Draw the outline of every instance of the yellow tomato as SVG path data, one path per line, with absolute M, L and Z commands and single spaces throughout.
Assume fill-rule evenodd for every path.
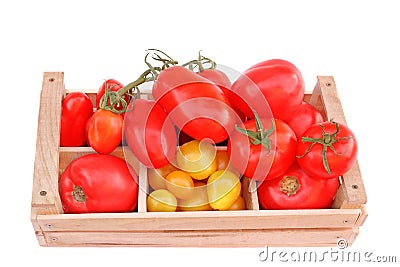
M 207 182 L 207 190 L 209 202 L 211 207 L 215 210 L 227 210 L 230 208 L 240 195 L 241 188 L 241 184 L 238 176 L 230 171 L 226 170 L 220 170 L 213 173 L 209 178 Z
M 239 196 L 237 199 L 231 206 L 228 210 L 245 210 L 246 208 L 245 200 L 244 199 L 242 196 Z
M 185 211 L 201 211 L 212 210 L 211 206 L 209 205 L 207 192 L 206 183 L 196 182 L 195 181 L 195 185 L 193 193 L 188 199 L 180 200 L 179 199 L 179 204 L 180 210 Z
M 200 180 L 208 178 L 211 174 L 217 170 L 216 153 L 216 148 L 210 142 L 195 140 L 186 143 L 181 146 L 180 147 L 176 154 L 176 160 L 178 167 L 182 170 L 187 172 L 195 179 Z
M 173 171 L 177 170 L 177 168 L 170 164 L 158 169 L 148 169 L 148 182 L 152 189 L 156 190 L 161 189 L 167 189 L 165 179 L 166 176 Z
M 174 171 L 167 175 L 166 180 L 166 185 L 168 190 L 175 195 L 176 198 L 182 199 L 186 199 L 190 197 L 193 193 L 194 185 L 193 180 L 190 175 L 183 171 L 177 170 L 178 171 Z
M 176 211 L 177 205 L 177 200 L 175 196 L 170 192 L 164 189 L 160 189 L 152 192 L 147 198 L 147 210 L 150 212 L 172 212 Z

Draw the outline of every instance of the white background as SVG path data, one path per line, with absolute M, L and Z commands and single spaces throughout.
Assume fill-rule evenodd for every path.
M 162 49 L 183 63 L 194 58 L 199 50 L 219 63 L 241 71 L 260 61 L 272 58 L 282 58 L 293 62 L 302 71 L 308 90 L 314 86 L 317 75 L 334 75 L 349 125 L 359 140 L 359 160 L 368 196 L 369 216 L 351 250 L 371 251 L 376 255 L 396 255 L 400 262 L 398 222 L 395 218 L 399 210 L 399 129 L 399 75 L 400 49 L 399 34 L 400 17 L 394 1 L 210 1 L 117 1 L 14 1 L 0 2 L 0 37 L 1 173 L 0 209 L 2 226 L 0 266 L 16 266 L 28 260 L 30 266 L 196 266 L 267 265 L 257 260 L 262 248 L 219 249 L 179 248 L 43 248 L 38 246 L 29 217 L 38 110 L 43 71 L 64 71 L 66 88 L 98 88 L 103 79 L 113 77 L 127 84 L 145 69 L 143 58 L 148 47 Z

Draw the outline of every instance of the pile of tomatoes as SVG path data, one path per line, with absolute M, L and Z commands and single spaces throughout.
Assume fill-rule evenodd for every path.
M 245 209 L 245 202 L 241 194 L 242 188 L 240 178 L 245 176 L 256 181 L 260 206 L 264 209 L 287 209 L 328 208 L 334 199 L 339 183 L 338 177 L 349 171 L 355 162 L 357 154 L 357 144 L 355 136 L 346 125 L 325 118 L 312 106 L 304 101 L 304 81 L 298 68 L 287 60 L 275 59 L 261 62 L 249 68 L 232 83 L 227 74 L 216 68 L 213 61 L 200 55 L 197 59 L 181 65 L 160 50 L 149 51 L 144 60 L 149 68 L 136 80 L 125 86 L 115 80 L 107 80 L 101 86 L 97 95 L 95 112 L 88 96 L 78 92 L 69 94 L 63 99 L 61 125 L 61 146 L 90 146 L 98 153 L 78 158 L 70 164 L 60 179 L 60 193 L 65 212 L 126 212 L 134 210 L 137 204 L 137 175 L 129 165 L 109 154 L 122 144 L 127 145 L 141 163 L 148 168 L 150 192 L 147 198 L 147 211 L 228 210 Z M 140 84 L 152 82 L 152 100 L 140 98 Z M 153 66 L 147 60 L 150 52 L 154 61 L 162 66 Z M 227 149 L 216 149 L 221 144 Z

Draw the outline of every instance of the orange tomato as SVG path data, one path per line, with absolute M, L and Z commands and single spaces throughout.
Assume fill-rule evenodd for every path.
M 246 206 L 244 198 L 241 196 L 239 196 L 236 201 L 232 204 L 228 210 L 245 210 L 246 208 Z
M 177 171 L 177 168 L 170 164 L 167 164 L 167 165 L 161 168 L 157 169 L 148 169 L 148 182 L 152 189 L 156 190 L 159 189 L 167 189 L 166 183 L 165 180 L 166 176 L 173 171 Z
M 166 180 L 166 185 L 168 190 L 175 195 L 176 198 L 183 199 L 188 199 L 192 195 L 194 190 L 193 191 L 194 185 L 193 180 L 189 174 L 183 171 L 179 170 L 171 172 L 167 175 Z

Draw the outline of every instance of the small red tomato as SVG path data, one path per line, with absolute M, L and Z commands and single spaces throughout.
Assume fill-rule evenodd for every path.
M 70 163 L 60 178 L 59 185 L 59 190 L 63 208 L 65 213 L 113 212 L 128 212 L 133 210 L 137 207 L 138 186 L 137 182 L 138 178 L 133 169 L 123 160 L 114 156 L 97 154 L 89 154 L 78 158 Z
M 293 115 L 293 116 L 286 121 L 286 122 L 292 129 L 295 133 L 298 140 L 301 139 L 303 133 L 311 126 L 317 123 L 320 123 L 324 121 L 323 117 L 319 111 L 317 110 L 311 105 L 303 101 L 301 105 Z
M 105 94 L 106 90 L 110 90 L 114 92 L 115 92 L 124 87 L 120 82 L 114 79 L 108 79 L 101 85 L 98 91 L 96 99 L 96 105 L 97 109 L 100 109 L 100 101 L 104 94 Z M 114 108 L 119 111 L 123 109 L 123 106 L 121 105 L 115 104 Z M 127 104 L 129 103 L 130 99 L 128 95 L 125 95 L 124 98 Z M 110 101 L 109 100 L 107 104 L 110 105 Z
M 88 96 L 81 92 L 71 92 L 63 99 L 62 104 L 61 126 L 60 133 L 60 146 L 72 147 L 83 146 L 86 141 L 85 126 L 88 119 L 92 116 L 93 112 L 93 106 Z
M 339 185 L 338 178 L 328 179 L 315 179 L 309 176 L 295 163 L 282 175 L 275 179 L 271 180 L 264 180 L 258 188 L 258 197 L 260 205 L 262 209 L 316 209 L 329 208 L 333 201 Z
M 297 161 L 301 168 L 303 168 L 306 173 L 315 178 L 323 178 L 328 179 L 340 176 L 349 171 L 354 164 L 356 160 L 358 148 L 357 141 L 352 131 L 345 124 L 329 121 L 321 123 L 315 124 L 306 130 L 303 134 L 297 145 Z
M 120 114 L 116 114 L 108 110 L 99 109 L 95 112 L 90 120 L 88 130 L 88 142 L 93 149 L 97 152 L 103 154 L 108 154 L 115 150 L 116 147 L 121 143 L 122 139 L 123 118 Z

